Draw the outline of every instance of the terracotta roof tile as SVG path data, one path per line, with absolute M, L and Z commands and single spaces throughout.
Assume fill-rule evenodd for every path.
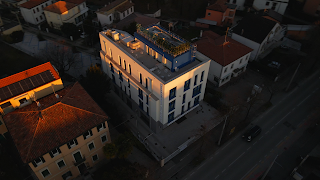
M 52 12 L 59 14 L 61 14 L 77 6 L 77 4 L 67 2 L 63 1 L 59 1 L 55 3 L 44 8 L 43 10 L 44 10 Z
M 108 5 L 107 5 L 104 7 L 98 10 L 98 12 L 101 11 L 108 11 L 114 8 L 120 4 L 128 0 L 117 0 L 112 2 Z
M 198 51 L 207 56 L 216 62 L 223 66 L 225 66 L 235 61 L 236 60 L 254 50 L 228 37 L 226 39 L 226 44 L 225 41 L 225 36 L 216 37 L 216 33 L 205 32 L 204 31 L 203 36 L 200 40 L 196 42 Z M 210 36 L 205 36 L 208 35 Z
M 50 62 L 46 62 L 48 63 L 45 63 L 35 67 L 29 69 L 15 74 L 4 78 L 0 79 L 0 88 L 7 86 L 14 83 L 30 77 L 48 70 L 50 70 L 55 79 L 55 80 L 60 79 L 60 77 Z
M 86 92 L 79 83 L 74 83 L 76 84 L 67 87 L 57 92 L 61 98 L 58 99 L 52 94 L 43 98 L 38 100 L 42 106 L 39 107 L 34 103 L 5 115 L 3 119 L 24 163 L 27 163 L 47 153 L 53 149 L 62 145 L 79 136 L 108 119 L 107 115 L 103 111 Z
M 134 3 L 132 3 L 128 1 L 128 2 L 125 3 L 117 8 L 115 9 L 120 12 L 121 12 L 121 13 L 125 11 L 131 7 L 134 6 Z
M 49 0 L 31 0 L 29 1 L 28 1 L 19 5 L 21 7 L 25 8 L 30 9 L 39 5 L 48 1 Z
M 228 6 L 226 5 L 225 4 L 225 0 L 218 0 L 217 2 L 211 5 L 206 8 L 207 9 L 215 11 L 224 12 L 227 10 Z

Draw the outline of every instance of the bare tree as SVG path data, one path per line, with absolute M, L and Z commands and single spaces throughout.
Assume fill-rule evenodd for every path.
M 60 76 L 62 76 L 68 71 L 72 68 L 77 68 L 80 64 L 81 62 L 78 56 L 78 54 L 73 53 L 72 48 L 70 47 L 58 44 L 53 44 L 53 45 L 47 48 L 46 51 L 42 51 L 38 56 L 41 60 L 48 62 L 50 62 L 56 67 L 60 74 Z

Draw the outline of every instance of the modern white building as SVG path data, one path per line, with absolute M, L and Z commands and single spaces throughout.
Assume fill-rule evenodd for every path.
M 128 106 L 137 113 L 153 132 L 159 132 L 198 106 L 200 101 L 204 98 L 204 94 L 211 59 L 204 57 L 200 61 L 196 55 L 196 46 L 191 44 L 185 40 L 170 32 L 158 25 L 154 25 L 144 28 L 138 23 L 137 31 L 133 37 L 126 32 L 118 30 L 108 30 L 99 33 L 100 38 L 101 48 L 100 54 L 102 61 L 102 67 L 104 71 L 113 81 L 115 93 L 119 95 Z
M 277 12 L 282 15 L 284 14 L 288 5 L 289 0 L 279 0 L 275 1 L 271 0 L 254 0 L 252 7 L 256 9 L 256 10 L 267 9 L 271 9 Z
M 241 73 L 246 71 L 246 69 L 250 55 L 253 50 L 250 48 L 234 40 L 229 37 L 221 36 L 211 31 L 206 31 L 202 34 L 202 38 L 196 42 L 198 51 L 212 60 L 210 64 L 208 79 L 210 81 L 219 87 L 231 80 L 233 77 L 237 77 Z
M 113 2 L 100 9 L 97 11 L 96 12 L 98 20 L 103 27 L 111 24 L 115 21 L 120 21 L 130 15 L 134 12 L 134 3 L 128 0 L 117 0 Z
M 276 22 L 272 20 L 253 14 L 249 14 L 243 18 L 238 24 L 230 29 L 229 33 L 231 33 L 231 38 L 249 47 L 253 50 L 250 56 L 250 60 L 256 60 L 261 53 L 262 53 L 275 42 L 280 40 L 283 36 L 281 33 L 282 27 Z
M 29 1 L 28 1 L 19 5 L 20 10 L 23 17 L 25 21 L 32 24 L 37 25 L 45 21 L 46 21 L 45 14 L 44 16 L 43 8 L 44 8 L 56 2 L 53 0 L 31 0 Z

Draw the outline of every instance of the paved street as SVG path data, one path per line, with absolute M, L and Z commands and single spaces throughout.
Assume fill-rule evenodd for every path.
M 220 148 L 214 155 L 210 157 L 197 168 L 184 177 L 188 180 L 197 179 L 251 179 L 255 179 L 261 175 L 268 167 L 276 156 L 289 149 L 293 142 L 299 138 L 307 127 L 312 123 L 307 117 L 315 105 L 315 101 L 319 96 L 320 78 L 319 80 L 319 72 L 317 75 L 313 76 L 287 95 L 280 102 L 251 123 L 261 126 L 263 132 L 255 139 L 249 143 L 243 141 L 240 134 L 228 143 Z

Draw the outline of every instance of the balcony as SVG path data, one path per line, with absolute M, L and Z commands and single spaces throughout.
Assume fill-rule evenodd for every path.
M 86 161 L 86 159 L 84 155 L 80 158 L 77 158 L 77 159 L 76 163 L 74 160 L 73 162 L 75 166 L 77 166 L 81 164 Z

